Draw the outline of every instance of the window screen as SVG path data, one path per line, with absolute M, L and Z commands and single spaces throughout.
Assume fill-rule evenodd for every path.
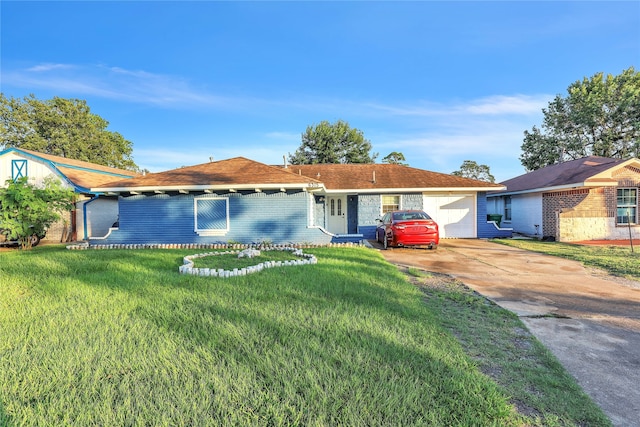
M 621 188 L 617 190 L 617 224 L 637 224 L 637 206 L 638 204 L 637 193 L 637 188 Z
M 224 198 L 219 198 L 217 199 L 195 199 L 195 231 L 199 234 L 221 234 L 229 230 L 228 211 L 228 199 Z

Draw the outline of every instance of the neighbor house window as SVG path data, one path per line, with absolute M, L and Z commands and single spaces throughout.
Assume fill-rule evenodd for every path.
M 27 177 L 27 160 L 12 160 L 11 166 L 12 170 L 12 179 L 15 181 L 21 178 Z
M 511 221 L 512 217 L 511 196 L 504 196 L 504 221 Z
M 392 211 L 400 209 L 400 195 L 382 195 L 382 214 Z
M 638 189 L 634 188 L 621 188 L 617 190 L 617 224 L 637 224 L 637 210 L 638 202 L 637 193 Z
M 195 232 L 200 235 L 205 236 L 212 236 L 223 235 L 229 231 L 229 213 L 228 198 L 203 198 L 194 200 Z

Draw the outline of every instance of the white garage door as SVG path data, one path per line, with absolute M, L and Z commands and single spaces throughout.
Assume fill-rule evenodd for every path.
M 438 224 L 441 238 L 473 238 L 477 237 L 476 226 L 476 219 L 475 198 L 474 194 L 424 194 L 424 211 L 428 213 Z

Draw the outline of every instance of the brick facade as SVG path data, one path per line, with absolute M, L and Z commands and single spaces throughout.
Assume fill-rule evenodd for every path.
M 577 208 L 584 203 L 585 205 L 596 206 L 596 200 L 590 200 L 590 189 L 577 189 L 565 191 L 543 193 L 543 198 L 542 205 L 543 213 L 542 236 L 549 237 L 559 238 L 559 216 L 561 212 Z
M 613 176 L 618 182 L 616 187 L 581 188 L 580 189 L 543 193 L 543 236 L 549 236 L 561 241 L 593 240 L 608 239 L 621 239 L 628 238 L 628 226 L 616 225 L 617 188 L 640 188 L 640 169 L 632 167 L 627 167 L 615 172 Z M 640 226 L 632 226 L 636 233 L 640 233 Z

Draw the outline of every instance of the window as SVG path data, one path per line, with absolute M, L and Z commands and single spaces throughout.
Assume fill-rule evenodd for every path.
M 617 191 L 617 224 L 637 224 L 637 208 L 638 204 L 637 193 L 637 188 L 619 188 Z
M 504 220 L 507 221 L 511 221 L 512 217 L 511 196 L 504 196 Z
M 200 199 L 194 199 L 195 232 L 202 236 L 216 236 L 223 235 L 229 231 L 229 207 L 227 198 L 202 198 Z
M 27 177 L 27 160 L 12 160 L 11 164 L 12 172 L 12 179 L 15 181 L 21 178 Z
M 400 209 L 400 195 L 382 195 L 382 213 L 384 213 Z

